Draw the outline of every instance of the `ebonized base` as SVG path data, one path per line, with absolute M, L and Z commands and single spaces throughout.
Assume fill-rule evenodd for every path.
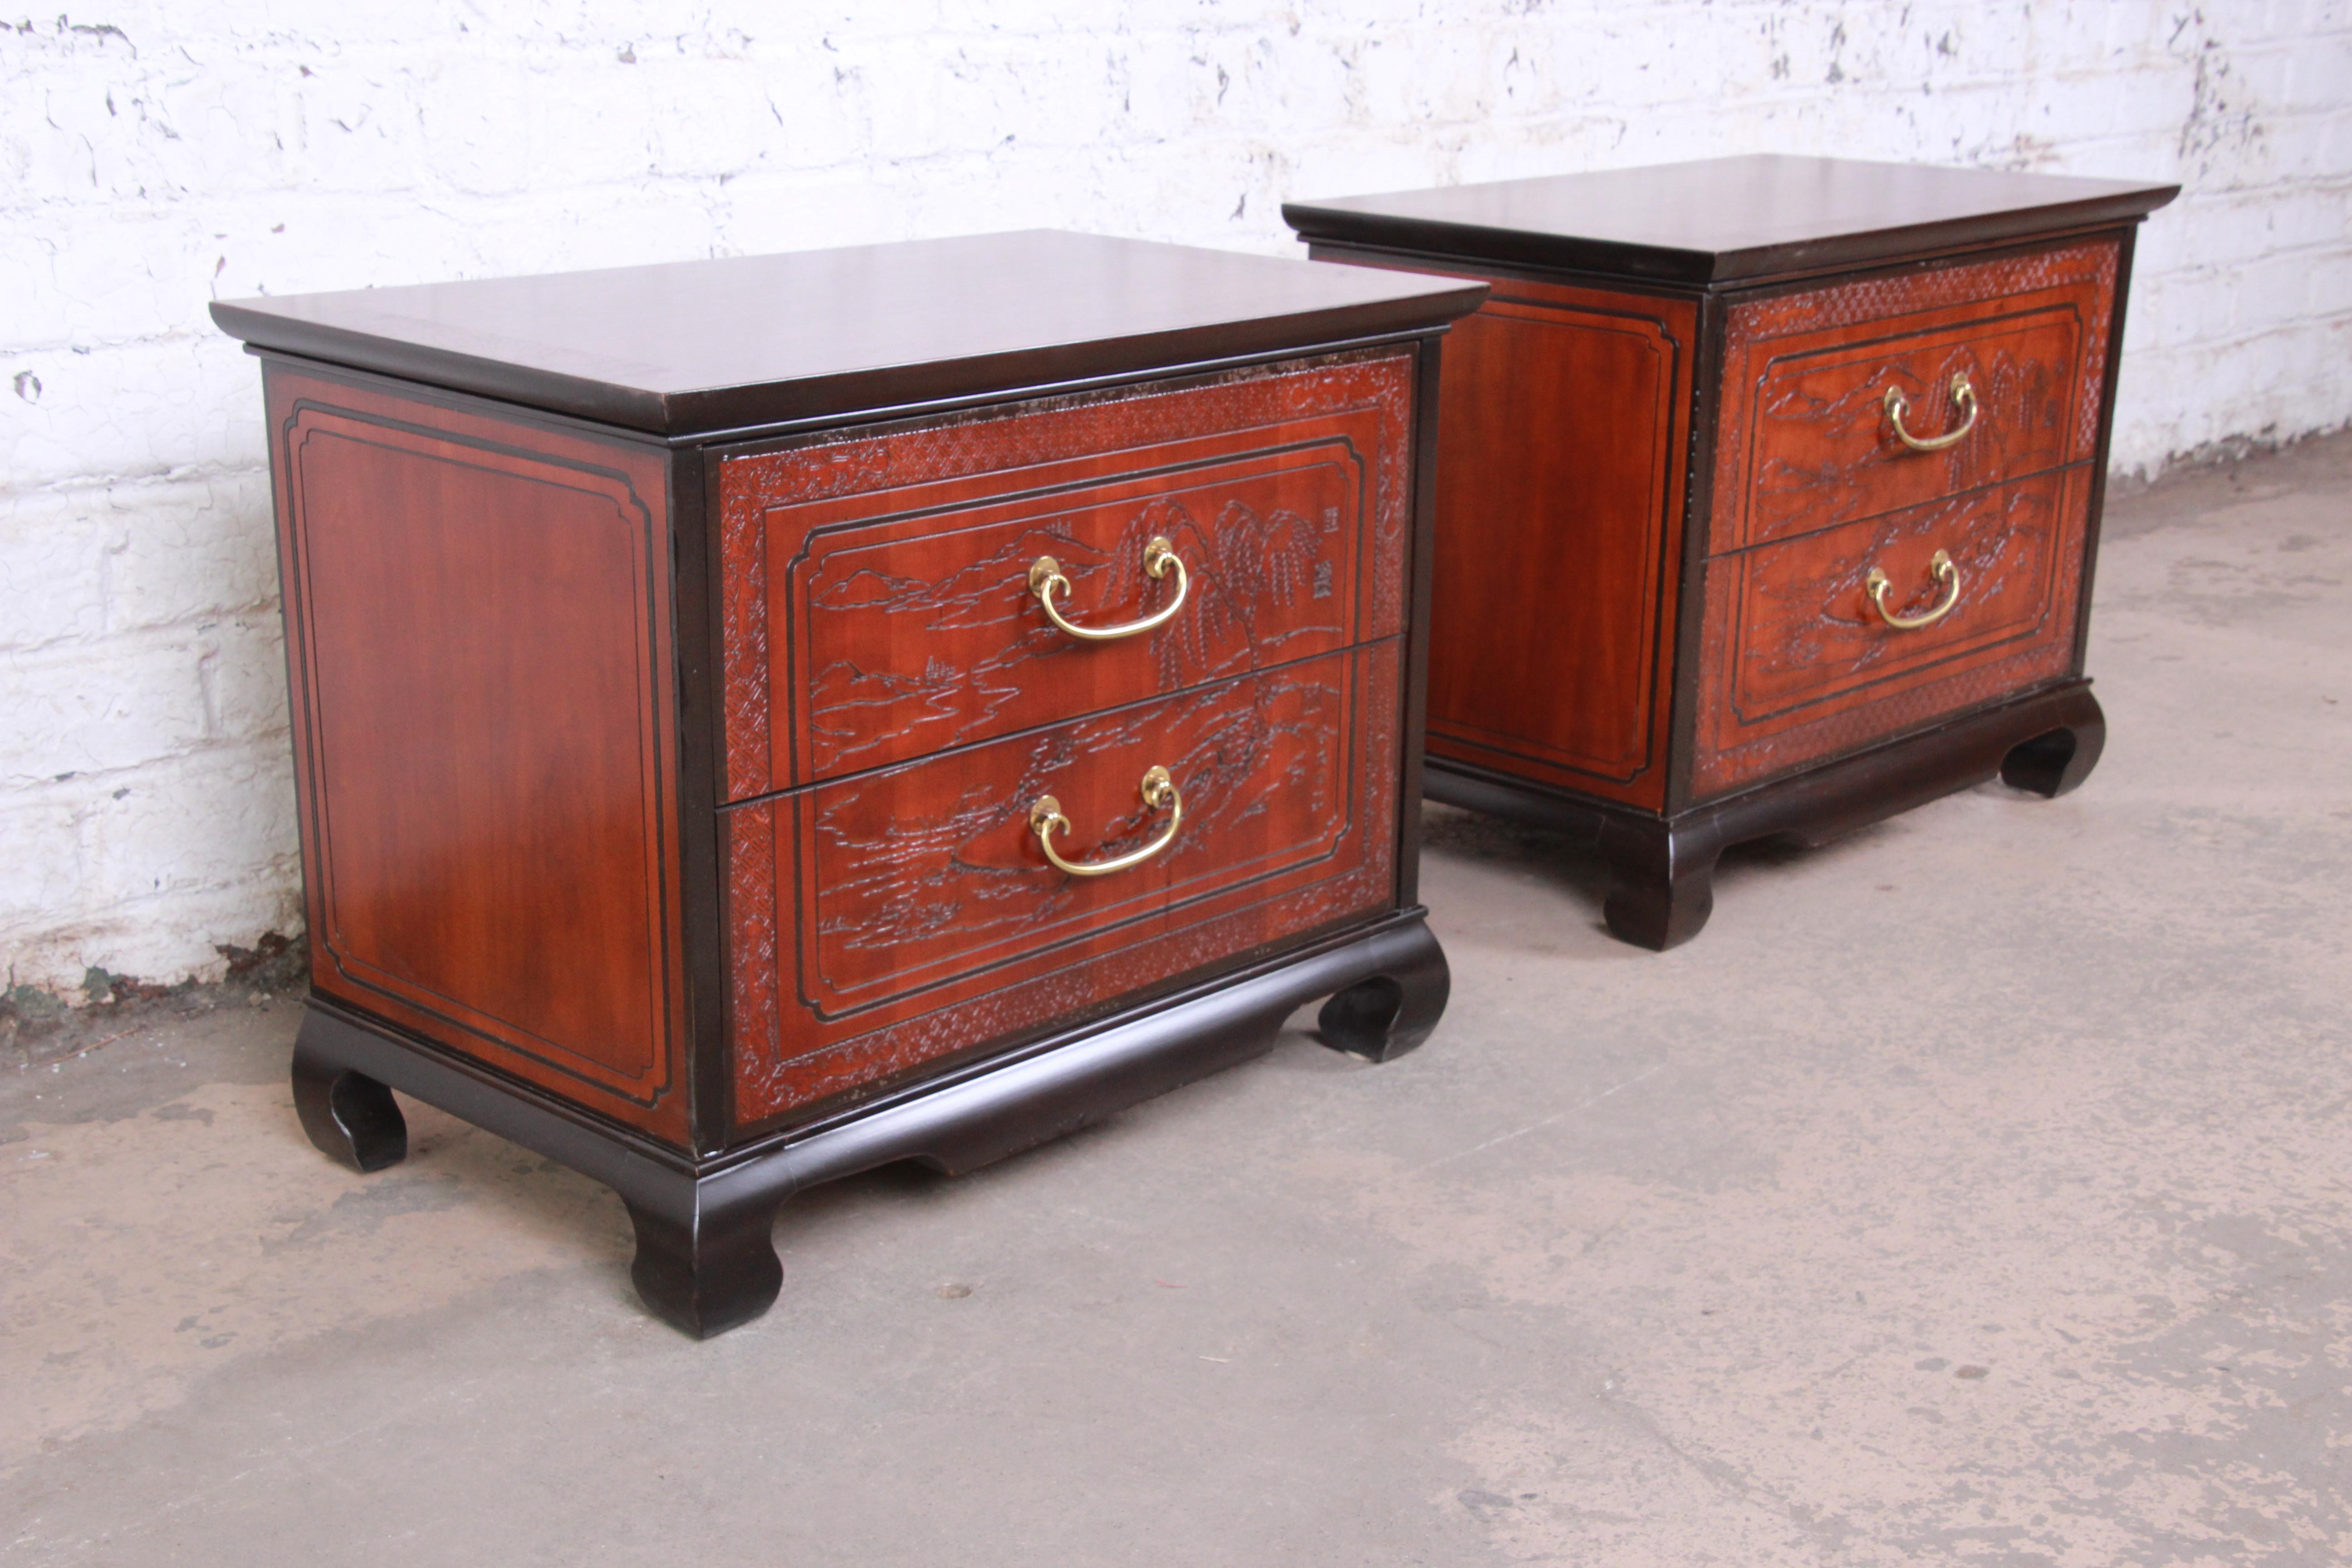
M 771 1235 L 777 1207 L 800 1188 L 904 1160 L 959 1174 L 1269 1050 L 1284 1020 L 1303 1003 L 1328 994 L 1318 1023 L 1325 1045 L 1384 1062 L 1414 1047 L 1434 1028 L 1449 994 L 1449 969 L 1418 907 L 1362 929 L 1097 1022 L 838 1120 L 699 1161 L 618 1129 L 323 999 L 311 1000 L 296 1043 L 291 1071 L 299 1115 L 310 1140 L 331 1157 L 365 1172 L 395 1164 L 405 1153 L 405 1126 L 389 1090 L 397 1089 L 603 1182 L 621 1195 L 636 1229 L 633 1279 L 648 1308 L 686 1332 L 704 1339 L 761 1315 L 776 1299 L 782 1276 Z
M 1932 800 L 1999 776 L 2012 786 L 2053 798 L 2076 787 L 2095 766 L 2105 739 L 2105 718 L 2086 681 L 2073 681 L 1967 714 L 1927 731 L 1666 816 L 1606 805 L 1433 755 L 1424 761 L 1423 792 L 1430 799 L 1551 830 L 1589 836 L 1612 880 L 1602 911 L 1612 932 L 1624 942 L 1662 951 L 1696 937 L 1712 913 L 1712 879 L 1722 852 L 1734 844 L 1782 836 L 1813 847 Z

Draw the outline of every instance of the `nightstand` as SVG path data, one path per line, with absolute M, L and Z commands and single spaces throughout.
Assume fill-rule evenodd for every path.
M 1695 936 L 1709 915 L 1713 868 L 1727 845 L 1778 835 L 1813 844 L 1993 775 L 2048 796 L 2077 785 L 2099 756 L 2105 721 L 2084 673 L 2084 640 L 2135 226 L 2178 192 L 2168 185 L 1768 155 L 1286 205 L 1315 258 L 1489 280 L 1492 297 L 1454 336 L 1445 360 L 1425 789 L 1432 798 L 1592 837 L 1612 877 L 1605 918 L 1622 939 L 1661 949 Z
M 898 1160 L 962 1172 L 1268 1048 L 1284 1017 L 1318 996 L 1325 1043 L 1383 1060 L 1426 1037 L 1445 1002 L 1447 970 L 1416 900 L 1416 819 L 1437 339 L 1485 286 L 1073 235 L 1025 234 L 216 304 L 215 319 L 262 357 L 280 552 L 313 988 L 292 1067 L 298 1110 L 314 1142 L 364 1170 L 404 1156 L 397 1088 L 608 1183 L 635 1221 L 635 1283 L 655 1311 L 699 1336 L 758 1316 L 779 1290 L 774 1212 L 799 1187 Z

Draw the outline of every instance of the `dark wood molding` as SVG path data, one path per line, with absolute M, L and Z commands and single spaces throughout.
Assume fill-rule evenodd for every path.
M 380 1169 L 400 1157 L 398 1113 L 384 1089 L 400 1090 L 578 1171 L 617 1192 L 635 1222 L 639 1251 L 632 1273 L 648 1306 L 682 1331 L 703 1339 L 760 1315 L 774 1299 L 782 1277 L 770 1234 L 778 1205 L 805 1187 L 904 1160 L 958 1174 L 1019 1152 L 1128 1107 L 1265 1053 L 1294 1010 L 1318 996 L 1334 997 L 1321 1022 L 1328 1045 L 1385 1061 L 1414 1047 L 1433 1025 L 1448 989 L 1444 958 L 1414 907 L 1240 972 L 1111 1015 L 822 1125 L 711 1159 L 693 1159 L 599 1123 L 566 1103 L 320 998 L 310 1003 L 298 1040 L 296 1079 L 305 1129 L 326 1153 L 365 1169 Z
M 1298 344 L 1437 329 L 1475 305 L 1479 294 L 1458 283 L 1332 272 L 1276 258 L 1085 235 L 1027 232 L 510 279 L 471 280 L 213 303 L 215 323 L 250 344 L 658 435 L 700 435 L 1087 378 L 1157 371 L 1183 363 L 1295 351 Z
M 1427 798 L 1578 837 L 1591 844 L 1612 875 L 1603 911 L 1612 932 L 1629 942 L 1663 951 L 1697 935 L 1712 908 L 1711 879 L 1717 858 L 1731 845 L 1783 836 L 1810 846 L 1825 844 L 1866 825 L 2000 776 L 2016 787 L 2051 797 L 2078 786 L 2095 765 L 2105 739 L 2105 718 L 2085 680 L 2069 679 L 1748 790 L 1661 816 L 1533 785 L 1524 780 L 1432 759 L 1423 783 Z
M 2089 494 L 2084 559 L 2078 590 L 2079 608 L 2075 625 L 2073 671 L 2078 675 L 2084 671 L 2092 601 L 2108 475 L 2114 414 L 2124 345 L 2125 321 L 2137 231 L 2136 226 L 2125 228 L 2116 237 L 2117 255 L 2114 299 L 2107 318 L 2105 344 L 2092 344 L 2092 352 L 2102 354 L 2103 376 L 2095 446 L 2088 466 Z
M 1284 217 L 1304 240 L 1637 280 L 1714 287 L 1781 275 L 1909 260 L 2008 239 L 2134 221 L 2171 201 L 2180 188 L 2173 184 L 1763 154 L 1283 205 Z
M 1411 602 L 1406 610 L 1407 640 L 1398 728 L 1401 809 L 1396 822 L 1395 899 L 1399 907 L 1417 906 L 1422 844 L 1420 814 L 1413 806 L 1420 797 L 1425 741 L 1431 603 L 1436 531 L 1434 501 L 1441 406 L 1442 342 L 1433 335 L 1419 349 L 1413 399 L 1410 561 Z

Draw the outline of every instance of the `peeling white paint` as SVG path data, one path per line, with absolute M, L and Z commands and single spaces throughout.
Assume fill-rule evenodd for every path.
M 72 988 L 89 965 L 159 979 L 219 972 L 215 948 L 299 920 L 257 376 L 203 314 L 206 300 L 840 244 L 1042 224 L 1292 254 L 1280 200 L 1769 149 L 2181 180 L 2188 194 L 2145 231 L 2119 398 L 2115 466 L 2149 473 L 2174 456 L 2342 425 L 2352 401 L 2352 10 L 2327 0 L 2179 7 L 2137 1 L 1944 4 L 1354 0 L 1354 4 L 893 0 L 822 9 L 565 0 L 518 16 L 463 0 L 175 6 L 140 3 L 0 23 L 0 984 Z

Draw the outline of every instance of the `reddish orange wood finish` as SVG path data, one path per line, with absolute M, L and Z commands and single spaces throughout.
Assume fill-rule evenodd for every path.
M 721 816 L 728 864 L 736 1119 L 763 1122 L 1091 1009 L 1262 946 L 1377 911 L 1393 903 L 1402 638 L 1389 640 L 728 809 Z M 1045 863 L 1029 823 L 1033 802 L 1053 794 L 1075 829 L 1055 842 L 1066 859 L 1097 859 L 1137 848 L 1160 834 L 1167 817 L 1139 799 L 1140 776 L 1153 764 L 1168 767 L 1183 800 L 1182 824 L 1171 847 L 1141 867 L 1097 879 L 1073 879 Z
M 2105 727 L 2082 674 L 2085 605 L 2134 226 L 2179 187 L 1779 157 L 1731 159 L 1286 205 L 1315 259 L 1492 278 L 1489 303 L 1457 329 L 1445 360 L 1423 788 L 1432 798 L 1575 834 L 1594 844 L 1612 882 L 1603 910 L 1612 932 L 1654 949 L 1690 940 L 1708 918 L 1713 868 L 1728 844 L 1785 833 L 1817 841 L 1994 774 L 2047 796 L 2076 787 L 2098 761 Z M 1635 423 L 1653 389 L 1625 354 L 1612 371 L 1575 311 L 1648 315 L 1679 353 L 1673 425 Z M 1885 626 L 1863 594 L 1873 563 L 1886 571 L 1898 616 L 1937 602 L 1927 563 L 1939 547 L 1958 560 L 1964 595 L 1949 617 L 1907 632 Z M 1657 582 L 1654 641 L 1633 612 Z M 1648 464 L 1660 427 L 1671 456 Z
M 1360 497 L 1370 489 L 1364 454 L 1381 451 L 1378 413 L 1366 410 L 1152 448 L 1139 478 L 1132 451 L 1024 470 L 1008 498 L 1003 476 L 989 475 L 784 507 L 767 513 L 771 563 L 785 559 L 769 619 L 795 628 L 771 647 L 771 687 L 794 716 L 781 731 L 796 754 L 775 759 L 789 778 L 826 778 L 1351 645 L 1355 638 Z M 1073 638 L 1052 624 L 1027 583 L 1033 563 L 1050 555 L 1071 584 L 1059 611 L 1080 626 L 1109 626 L 1147 617 L 1175 598 L 1174 574 L 1154 581 L 1142 570 L 1148 541 L 1168 538 L 1190 581 L 1176 617 L 1152 632 L 1108 643 Z
M 2073 658 L 2088 507 L 2090 472 L 2081 465 L 1801 537 L 1708 562 L 1694 785 L 1700 796 L 1716 794 L 1906 729 L 2069 670 Z M 1874 565 L 1889 579 L 1888 607 L 1899 616 L 1917 616 L 1942 601 L 1946 590 L 1931 577 L 1930 559 L 1938 549 L 1947 552 L 1960 574 L 1954 610 L 1930 626 L 1905 631 L 1886 626 L 1870 603 L 1865 584 Z
M 404 1158 L 408 1094 L 612 1185 L 636 1231 L 631 1278 L 653 1311 L 699 1339 L 758 1317 L 783 1281 L 771 1235 L 779 1204 L 805 1186 L 898 1160 L 970 1171 L 1264 1052 L 1305 1005 L 1326 1047 L 1385 1062 L 1429 1037 L 1451 977 L 1417 897 L 1418 825 L 1403 809 L 1420 777 L 1438 338 L 1486 289 L 1074 235 L 1033 234 L 835 253 L 223 305 L 215 313 L 266 360 L 314 984 L 289 1076 L 301 1129 L 330 1157 L 364 1173 Z M 1139 617 L 1164 605 L 1168 625 L 1104 646 L 1077 626 Z M 1046 553 L 1066 593 L 1041 604 L 1028 580 Z M 1161 533 L 1183 575 L 1146 580 Z M 1050 793 L 1058 844 L 1032 826 Z
M 726 791 L 730 801 L 889 763 L 1402 630 L 1410 516 L 1412 355 L 1388 351 L 1223 377 L 1194 386 L 1036 402 L 971 416 L 825 439 L 724 461 L 719 468 L 725 616 Z M 1074 585 L 1064 614 L 1082 625 L 1131 619 L 1161 604 L 1171 587 L 1141 575 L 1142 543 L 1154 532 L 1170 535 L 1193 578 L 1191 601 L 1170 626 L 1123 643 L 1079 644 L 1053 627 L 1027 589 L 1027 570 L 1039 554 L 1055 554 Z
M 665 458 L 656 450 L 465 413 L 271 366 L 268 385 L 287 597 L 315 987 L 624 1121 L 683 1142 L 683 974 L 677 883 L 676 718 L 665 672 L 672 668 Z
M 1427 745 L 1431 752 L 1558 783 L 1612 799 L 1656 807 L 1664 799 L 1675 591 L 1678 584 L 1695 306 L 1691 301 L 1499 279 L 1490 301 L 1457 326 L 1444 360 L 1433 621 Z
M 1711 552 L 1719 553 L 1928 501 L 1935 498 L 2089 459 L 2095 448 L 2118 247 L 2108 240 L 1977 263 L 1869 278 L 1735 305 L 1727 321 Z M 1911 406 L 1904 423 L 1916 437 L 1937 437 L 1963 423 L 1950 392 L 1955 374 L 1967 374 L 1979 406 L 1966 438 L 1940 452 L 1916 452 L 1899 440 L 1885 405 L 1887 389 L 1899 389 Z

